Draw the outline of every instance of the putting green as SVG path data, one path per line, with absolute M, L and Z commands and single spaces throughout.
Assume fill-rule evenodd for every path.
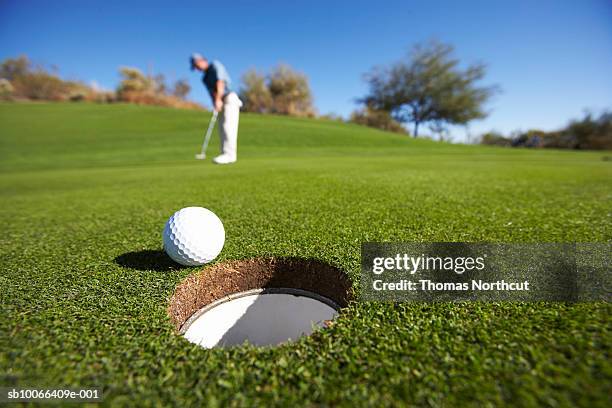
M 161 252 L 161 231 L 167 218 L 179 208 L 196 204 L 211 209 L 222 219 L 228 236 L 218 261 L 262 257 L 294 257 L 321 260 L 345 271 L 358 287 L 361 241 L 599 242 L 611 240 L 612 162 L 601 159 L 610 153 L 529 150 L 441 144 L 337 122 L 242 114 L 238 163 L 224 168 L 194 159 L 210 115 L 205 113 L 129 105 L 39 104 L 0 104 L 1 279 L 0 284 L 0 386 L 103 386 L 106 403 L 121 406 L 148 405 L 392 405 L 396 403 L 445 406 L 494 404 L 607 406 L 612 373 L 610 362 L 610 307 L 608 303 L 556 304 L 406 304 L 352 303 L 328 328 L 277 349 L 238 348 L 205 350 L 180 337 L 167 314 L 168 300 L 178 283 L 197 270 L 175 265 Z M 213 137 L 208 157 L 219 147 Z

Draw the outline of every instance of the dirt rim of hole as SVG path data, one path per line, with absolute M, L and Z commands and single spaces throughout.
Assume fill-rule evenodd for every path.
M 284 289 L 285 288 L 306 291 L 329 299 L 342 309 L 354 298 L 351 282 L 343 271 L 333 266 L 318 260 L 295 258 L 255 258 L 251 259 L 229 261 L 215 264 L 187 277 L 177 287 L 174 293 L 170 298 L 167 311 L 171 321 L 179 333 L 183 332 L 186 324 L 192 316 L 205 307 L 222 299 L 238 293 L 256 290 Z

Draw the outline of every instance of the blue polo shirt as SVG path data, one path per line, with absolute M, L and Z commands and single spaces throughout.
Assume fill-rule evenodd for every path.
M 225 82 L 225 94 L 221 96 L 223 97 L 232 91 L 230 89 L 231 84 L 231 80 L 227 71 L 221 62 L 213 60 L 209 65 L 202 78 L 202 82 L 207 89 L 212 99 L 214 93 L 216 90 L 216 84 L 219 79 Z

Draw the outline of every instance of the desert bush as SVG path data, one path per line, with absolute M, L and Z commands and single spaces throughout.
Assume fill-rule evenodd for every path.
M 354 111 L 351 115 L 350 121 L 354 123 L 387 131 L 399 133 L 408 134 L 408 131 L 398 122 L 394 120 L 389 112 L 380 110 L 377 110 L 367 106 L 363 109 Z
M 122 79 L 117 89 L 116 96 L 117 101 L 145 105 L 152 105 L 188 109 L 203 109 L 199 104 L 185 100 L 181 97 L 174 95 L 168 94 L 164 76 L 160 74 L 153 76 L 143 74 L 139 69 L 131 67 L 121 67 L 120 72 Z M 188 84 L 183 80 L 185 84 L 179 85 L 178 92 L 186 94 L 189 90 Z M 177 92 L 176 83 L 173 92 Z
M 332 113 L 323 114 L 318 116 L 319 119 L 322 119 L 331 121 L 344 122 L 344 121 L 343 117 L 339 115 L 332 112 Z
M 565 129 L 561 131 L 562 135 L 571 140 L 575 143 L 575 148 L 580 149 L 591 149 L 595 150 L 612 149 L 612 112 L 608 111 L 603 111 L 597 119 L 590 113 L 586 113 L 582 120 L 572 120 Z
M 27 75 L 30 72 L 31 64 L 28 58 L 23 55 L 16 58 L 9 58 L 4 61 L 0 65 L 0 77 L 9 80 L 7 81 L 12 81 L 17 78 Z
M 7 59 L 0 64 L 0 99 L 10 100 L 15 99 L 109 103 L 120 101 L 133 103 L 191 109 L 202 109 L 201 105 L 184 99 L 190 90 L 188 83 L 184 80 L 177 81 L 170 93 L 166 84 L 165 77 L 161 74 L 153 76 L 143 74 L 138 68 L 124 67 L 119 70 L 122 78 L 116 92 L 108 91 L 102 91 L 78 81 L 67 81 L 39 66 L 35 67 L 25 55 L 20 57 Z
M 570 149 L 607 150 L 612 149 L 612 112 L 608 111 L 604 111 L 598 117 L 594 117 L 591 113 L 587 113 L 581 120 L 571 120 L 566 127 L 556 131 L 547 132 L 540 130 L 530 130 L 526 132 L 517 132 L 511 137 L 507 137 L 495 132 L 490 132 L 481 136 L 481 144 L 488 144 L 518 147 L 536 147 Z
M 16 77 L 12 82 L 15 89 L 15 94 L 24 98 L 36 100 L 47 100 L 58 101 L 67 99 L 70 88 L 66 83 L 56 76 L 41 71 L 29 73 L 23 76 Z
M 571 120 L 566 127 L 556 131 L 548 132 L 533 130 L 520 134 L 513 139 L 513 146 L 538 147 L 572 149 L 580 149 L 597 150 L 612 149 L 612 113 L 605 111 L 598 117 L 594 117 L 591 113 L 587 113 L 581 120 Z
M 312 104 L 312 97 L 307 77 L 303 74 L 294 70 L 289 66 L 285 64 L 281 64 L 274 68 L 268 77 L 268 86 L 272 99 L 273 111 L 276 113 L 297 116 L 314 116 L 314 108 Z
M 62 80 L 57 77 L 46 72 L 41 68 L 33 69 L 32 64 L 26 56 L 6 59 L 0 66 L 0 77 L 10 82 L 13 89 L 13 95 L 18 98 L 37 99 L 59 99 L 64 89 Z
M 511 145 L 514 147 L 544 147 L 544 140 L 546 136 L 546 132 L 539 130 L 530 130 L 521 134 L 520 131 L 516 136 L 511 139 Z
M 148 94 L 154 94 L 156 91 L 156 84 L 153 78 L 144 75 L 139 69 L 131 67 L 120 67 L 120 74 L 122 78 L 117 90 L 118 97 L 122 100 L 124 99 L 123 95 L 128 95 L 132 96 L 137 93 Z
M 18 99 L 47 100 L 57 101 L 72 100 L 84 100 L 92 89 L 79 82 L 62 80 L 58 75 L 48 72 L 44 67 L 40 66 L 34 67 L 26 56 L 19 56 L 21 57 L 5 60 L 0 66 L 0 77 L 9 82 L 13 89 L 12 96 Z
M 174 96 L 163 94 L 159 94 L 148 92 L 130 92 L 122 91 L 118 100 L 122 102 L 143 105 L 150 105 L 176 108 L 200 110 L 203 109 L 202 106 L 194 102 L 183 100 Z
M 540 147 L 549 148 L 570 149 L 574 149 L 578 148 L 575 138 L 568 134 L 562 131 L 556 131 L 552 132 L 546 132 L 542 137 L 542 142 Z
M 265 75 L 258 72 L 255 69 L 251 69 L 242 76 L 242 86 L 240 90 L 240 97 L 244 104 L 244 110 L 249 112 L 262 113 L 268 113 L 272 111 L 272 96 L 268 87 Z
M 117 101 L 117 97 L 115 92 L 111 91 L 96 91 L 89 94 L 86 99 L 88 102 L 103 103 L 112 103 Z
M 87 99 L 87 93 L 80 90 L 75 90 L 69 94 L 69 100 L 75 102 L 86 101 Z
M 240 91 L 240 96 L 244 103 L 244 111 L 259 113 L 273 113 L 296 116 L 306 116 L 311 117 L 315 116 L 315 110 L 313 106 L 311 90 L 306 76 L 285 64 L 279 64 L 267 76 L 253 69 L 246 72 L 242 77 L 242 85 Z
M 3 100 L 11 100 L 13 96 L 14 90 L 14 88 L 8 79 L 2 78 L 0 78 L 0 99 Z
M 504 137 L 502 134 L 495 131 L 490 131 L 485 133 L 480 136 L 480 143 L 485 145 L 508 146 L 512 146 L 512 141 L 508 138 Z

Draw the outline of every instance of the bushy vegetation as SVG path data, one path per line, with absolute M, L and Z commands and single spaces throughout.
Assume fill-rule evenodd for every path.
M 82 101 L 103 103 L 122 102 L 182 108 L 189 108 L 200 109 L 201 106 L 185 99 L 190 90 L 187 81 L 182 79 L 175 82 L 171 88 L 166 85 L 164 76 L 160 74 L 154 76 L 146 75 L 136 68 L 121 68 L 122 81 L 116 91 L 106 91 L 97 89 L 82 82 L 62 79 L 58 74 L 40 65 L 34 65 L 27 56 L 20 56 L 16 58 L 8 58 L 0 64 L 0 99 L 7 100 Z
M 165 81 L 165 77 L 160 74 L 154 76 L 143 74 L 139 69 L 131 67 L 121 67 L 120 72 L 122 79 L 117 89 L 117 99 L 123 102 L 147 105 L 153 105 L 179 108 L 202 109 L 199 104 L 184 99 L 190 90 L 188 83 L 184 80 L 177 81 L 170 90 Z
M 260 113 L 273 113 L 294 116 L 307 116 L 311 117 L 315 115 L 310 87 L 307 76 L 297 71 L 285 64 L 280 64 L 267 75 L 261 73 L 253 69 L 246 72 L 242 78 L 243 85 L 240 91 L 240 96 L 244 104 L 244 111 Z
M 355 111 L 351 114 L 350 121 L 357 124 L 380 129 L 383 130 L 399 133 L 408 134 L 408 131 L 398 122 L 394 119 L 388 111 L 381 110 L 377 110 L 371 107 L 367 106 L 365 108 Z
M 25 56 L 21 56 L 16 58 L 9 58 L 2 62 L 0 66 L 0 97 L 5 100 L 43 100 L 56 101 L 79 100 L 96 100 L 103 95 L 97 95 L 92 88 L 81 82 L 63 80 L 57 74 L 50 72 L 42 66 L 36 66 Z
M 240 97 L 244 104 L 244 109 L 249 112 L 260 113 L 266 113 L 270 111 L 272 107 L 272 97 L 266 81 L 266 76 L 254 69 L 250 69 L 241 77 L 243 85 L 240 91 Z
M 480 143 L 486 145 L 507 146 L 511 146 L 511 139 L 504 137 L 504 135 L 496 131 L 492 130 L 481 135 L 480 138 Z
M 560 130 L 550 132 L 546 132 L 541 130 L 530 130 L 526 132 L 518 132 L 515 134 L 507 137 L 495 131 L 485 133 L 481 137 L 480 143 L 487 145 L 509 146 L 514 147 L 531 147 L 554 148 L 577 149 L 603 150 L 612 149 L 612 112 L 605 111 L 596 118 L 592 113 L 588 113 L 581 119 L 572 120 L 566 127 Z
M 0 78 L 0 99 L 6 100 L 11 98 L 14 92 L 14 88 L 11 83 L 7 79 L 3 78 Z

